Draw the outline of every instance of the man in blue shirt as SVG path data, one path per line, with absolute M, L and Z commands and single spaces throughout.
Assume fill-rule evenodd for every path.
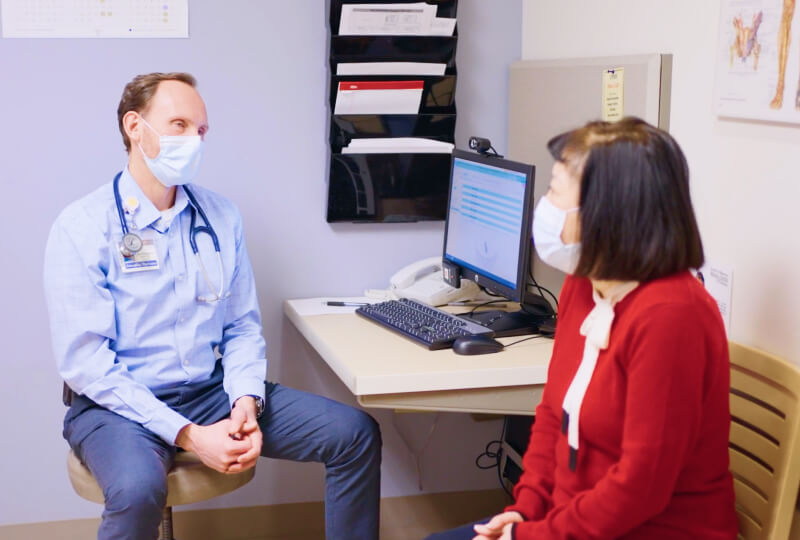
M 64 421 L 64 435 L 77 456 L 86 464 L 104 491 L 106 505 L 97 538 L 155 539 L 166 496 L 166 476 L 178 447 L 196 453 L 206 465 L 222 472 L 236 473 L 254 466 L 259 456 L 324 463 L 326 467 L 326 534 L 329 539 L 377 539 L 381 440 L 378 426 L 368 414 L 336 402 L 266 381 L 266 357 L 254 279 L 246 249 L 240 213 L 230 201 L 191 182 L 197 175 L 208 125 L 205 107 L 191 75 L 180 73 L 155 73 L 136 77 L 125 88 L 118 109 L 118 121 L 128 155 L 127 167 L 112 181 L 67 207 L 54 222 L 46 248 L 44 280 L 55 354 L 60 374 L 76 395 Z

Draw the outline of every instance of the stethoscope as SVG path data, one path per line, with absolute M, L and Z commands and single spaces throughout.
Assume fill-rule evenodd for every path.
M 197 300 L 203 302 L 214 302 L 220 300 L 223 295 L 224 278 L 222 260 L 218 238 L 206 215 L 194 195 L 187 186 L 183 185 L 183 189 L 190 201 L 190 226 L 189 243 L 198 263 L 209 290 L 213 293 L 215 289 L 212 284 L 209 276 L 198 252 L 196 237 L 198 233 L 208 234 L 212 241 L 217 257 L 220 285 L 215 294 L 211 297 L 198 296 Z M 119 246 L 120 251 L 124 257 L 130 257 L 142 250 L 143 240 L 136 232 L 132 232 L 128 227 L 119 190 L 119 181 L 122 173 L 120 172 L 114 178 L 113 187 L 115 202 L 118 213 L 123 234 L 122 240 Z M 201 226 L 196 226 L 196 216 L 198 212 L 205 225 Z

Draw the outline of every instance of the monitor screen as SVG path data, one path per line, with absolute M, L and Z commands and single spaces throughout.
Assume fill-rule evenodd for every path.
M 492 156 L 487 156 L 455 149 L 452 160 L 450 191 L 445 234 L 444 258 L 460 267 L 462 277 L 473 280 L 495 292 L 518 302 L 525 289 L 529 262 L 531 205 L 535 167 Z

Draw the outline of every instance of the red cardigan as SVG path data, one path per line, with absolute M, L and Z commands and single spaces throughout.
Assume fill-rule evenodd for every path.
M 717 306 L 698 281 L 688 272 L 641 284 L 617 304 L 608 348 L 601 352 L 581 409 L 579 452 L 576 471 L 570 471 L 567 438 L 561 431 L 562 401 L 581 360 L 585 341 L 578 328 L 594 305 L 591 284 L 587 279 L 568 277 L 562 290 L 556 338 L 542 401 L 538 407 L 528 449 L 523 459 L 524 473 L 514 491 L 515 503 L 506 509 L 519 512 L 526 520 L 513 526 L 514 540 L 587 539 L 737 539 L 737 528 L 732 477 L 729 471 L 728 442 L 730 422 L 729 405 L 729 365 L 726 335 Z

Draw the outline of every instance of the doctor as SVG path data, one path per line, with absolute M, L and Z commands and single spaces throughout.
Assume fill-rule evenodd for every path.
M 258 456 L 325 463 L 326 470 L 326 535 L 328 539 L 377 539 L 381 445 L 379 427 L 368 414 L 333 401 L 265 381 L 266 357 L 254 279 L 246 249 L 241 217 L 233 203 L 195 183 L 209 126 L 204 102 L 196 90 L 193 76 L 183 73 L 154 73 L 135 77 L 125 88 L 116 114 L 129 160 L 125 169 L 110 182 L 64 209 L 53 225 L 46 248 L 44 280 L 58 371 L 76 395 L 64 421 L 64 437 L 101 485 L 106 501 L 98 539 L 154 539 L 166 498 L 166 476 L 178 447 L 196 453 L 207 466 L 231 474 L 254 466 Z

